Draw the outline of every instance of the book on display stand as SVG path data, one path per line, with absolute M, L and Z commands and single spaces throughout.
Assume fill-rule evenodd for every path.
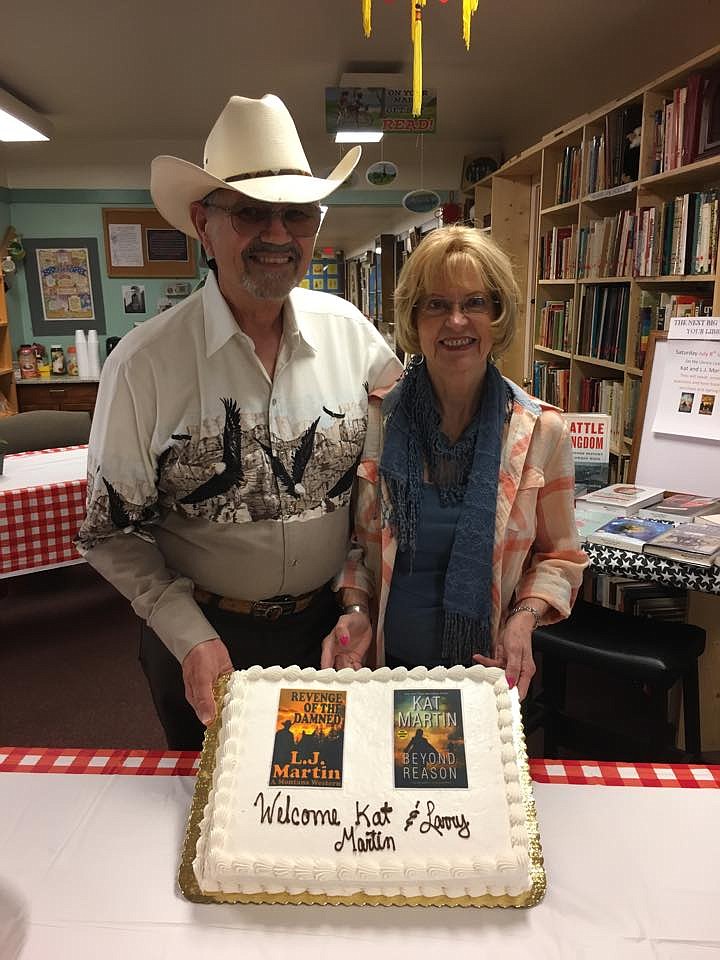
M 674 527 L 672 521 L 667 521 L 623 516 L 614 518 L 588 535 L 587 539 L 589 543 L 599 544 L 642 553 L 647 544 Z
M 619 507 L 624 514 L 634 514 L 639 509 L 655 503 L 664 498 L 665 489 L 628 483 L 611 484 L 594 492 L 589 492 L 578 498 L 578 503 L 602 504 Z

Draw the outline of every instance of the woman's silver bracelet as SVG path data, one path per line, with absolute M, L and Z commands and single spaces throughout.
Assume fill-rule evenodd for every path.
M 531 613 L 533 616 L 535 621 L 533 629 L 534 630 L 538 628 L 540 624 L 541 616 L 537 609 L 529 604 L 521 603 L 517 603 L 510 611 L 507 618 L 508 619 L 518 613 L 525 611 Z

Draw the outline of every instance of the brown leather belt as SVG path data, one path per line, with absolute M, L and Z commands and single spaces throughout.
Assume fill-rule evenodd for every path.
M 324 589 L 324 586 L 296 597 L 285 595 L 262 600 L 253 601 L 224 597 L 210 592 L 198 587 L 194 588 L 194 598 L 198 603 L 234 613 L 248 615 L 259 618 L 274 621 L 283 616 L 299 613 L 308 607 L 314 598 Z

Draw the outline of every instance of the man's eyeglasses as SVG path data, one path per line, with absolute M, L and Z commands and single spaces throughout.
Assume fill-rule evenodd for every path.
M 435 318 L 444 317 L 451 315 L 456 304 L 463 316 L 473 319 L 486 317 L 499 306 L 499 300 L 496 296 L 484 295 L 471 295 L 460 301 L 454 301 L 439 297 L 427 297 L 418 302 L 418 310 L 426 316 Z
M 220 210 L 230 217 L 233 227 L 238 234 L 245 236 L 252 233 L 259 233 L 269 229 L 275 216 L 279 216 L 286 231 L 297 237 L 305 237 L 314 236 L 320 226 L 321 216 L 320 206 L 312 204 L 279 206 L 265 205 L 247 205 L 232 207 L 227 207 L 212 203 L 204 203 L 205 207 Z

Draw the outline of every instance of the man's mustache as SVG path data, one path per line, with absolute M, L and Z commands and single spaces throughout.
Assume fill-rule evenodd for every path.
M 296 244 L 290 243 L 282 245 L 278 245 L 263 243 L 255 243 L 247 248 L 244 252 L 245 256 L 264 253 L 272 255 L 277 255 L 290 254 L 296 259 L 300 258 L 301 252 Z

